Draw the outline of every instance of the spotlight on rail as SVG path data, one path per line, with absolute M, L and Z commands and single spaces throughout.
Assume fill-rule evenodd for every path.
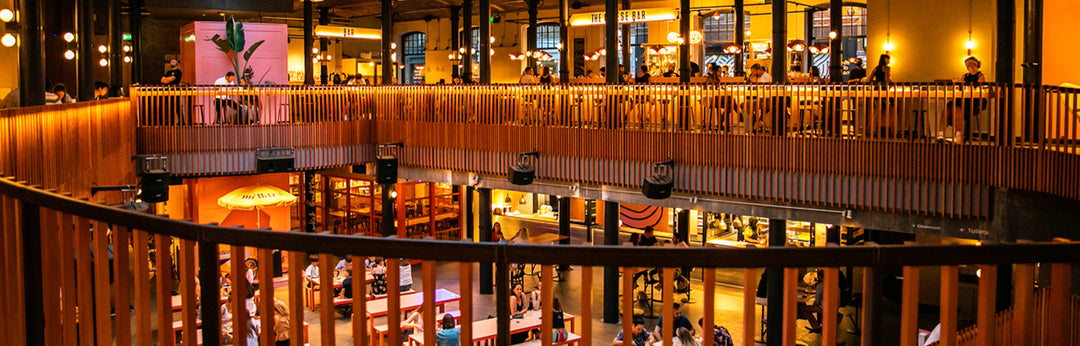
M 529 163 L 528 157 L 532 157 L 537 161 L 539 156 L 538 150 L 526 153 L 521 153 L 516 155 L 515 163 L 510 166 L 508 172 L 508 178 L 509 182 L 515 185 L 528 185 L 532 183 L 535 177 L 535 167 Z
M 665 199 L 671 196 L 673 185 L 673 179 L 672 175 L 674 164 L 672 159 L 667 160 L 656 164 L 652 167 L 652 175 L 644 179 L 642 187 L 642 192 L 645 197 L 652 199 Z

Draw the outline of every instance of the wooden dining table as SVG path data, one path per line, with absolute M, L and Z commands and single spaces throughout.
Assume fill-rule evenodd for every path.
M 498 320 L 495 318 L 491 318 L 473 322 L 472 326 L 473 338 L 472 343 L 474 344 L 495 339 L 498 332 Z M 526 332 L 530 330 L 540 328 L 542 324 L 541 317 L 543 312 L 539 311 L 529 310 L 524 314 L 523 318 L 517 319 L 512 319 L 510 323 L 510 333 L 515 333 Z M 412 346 L 424 345 L 424 337 L 423 333 L 418 333 L 409 336 L 409 345 Z M 564 321 L 569 324 L 570 332 L 574 331 L 574 315 L 564 312 Z

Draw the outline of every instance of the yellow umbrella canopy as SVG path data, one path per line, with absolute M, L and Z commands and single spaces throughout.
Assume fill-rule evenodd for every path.
M 218 204 L 223 207 L 232 210 L 253 210 L 271 207 L 283 206 L 287 206 L 292 204 L 296 201 L 297 197 L 282 189 L 268 185 L 254 185 L 238 188 L 228 193 L 218 199 Z

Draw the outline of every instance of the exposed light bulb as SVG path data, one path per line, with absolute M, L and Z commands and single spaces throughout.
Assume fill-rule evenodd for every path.
M 99 65 L 103 67 L 104 67 L 108 66 L 109 63 L 107 59 L 102 58 L 102 59 L 99 60 Z
M 319 50 L 318 48 L 312 48 L 312 53 L 314 54 L 318 54 Z
M 15 45 L 17 40 L 16 39 L 12 34 L 8 33 L 1 38 L 0 39 L 0 43 L 1 43 L 6 47 L 11 47 Z
M 397 47 L 396 43 L 392 42 L 390 46 L 392 50 L 393 49 L 396 49 Z
M 490 43 L 494 43 L 495 41 L 495 37 L 493 36 L 489 36 L 489 41 Z
M 70 60 L 74 59 L 75 57 L 75 53 L 71 50 L 66 50 L 64 54 L 65 59 Z
M 965 42 L 965 45 L 966 49 L 972 49 L 975 47 L 975 43 L 973 40 L 969 40 Z
M 893 50 L 894 46 L 891 42 L 886 42 L 883 46 L 883 47 L 885 51 L 889 51 Z
M 67 32 L 63 34 L 63 39 L 67 42 L 71 42 L 75 39 L 75 35 L 74 34 L 70 32 Z
M 7 22 L 9 22 L 13 20 L 14 16 L 14 14 L 12 10 L 8 9 L 4 9 L 0 10 L 0 21 Z
M 125 56 L 123 59 L 124 62 L 126 63 L 130 63 L 132 60 L 133 59 L 129 56 Z
M 834 31 L 830 31 L 829 34 L 829 38 L 831 39 L 835 39 L 837 37 L 837 33 Z
M 108 49 L 105 45 L 99 45 L 98 47 L 98 51 L 101 53 L 106 53 Z
M 123 47 L 123 51 L 126 52 L 130 52 L 131 50 L 131 46 L 125 45 Z

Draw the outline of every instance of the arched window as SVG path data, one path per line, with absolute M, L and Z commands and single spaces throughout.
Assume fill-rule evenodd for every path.
M 402 35 L 402 47 L 401 51 L 402 57 L 402 63 L 406 66 L 402 71 L 402 77 L 401 82 L 407 84 L 423 84 L 424 80 L 426 41 L 426 35 L 421 32 L 413 32 Z
M 547 61 L 539 61 L 539 72 L 545 67 L 549 67 L 553 75 L 557 75 L 559 70 L 560 56 L 558 46 L 560 39 L 560 27 L 558 23 L 541 23 L 537 25 L 537 49 L 545 52 L 553 58 Z
M 721 12 L 704 18 L 703 23 L 703 44 L 705 48 L 705 55 L 704 64 L 714 63 L 720 66 L 728 66 L 734 72 L 734 63 L 735 55 L 723 52 L 723 47 L 728 44 L 735 42 L 735 37 L 736 17 L 734 12 Z M 750 29 L 751 17 L 744 14 L 744 28 Z
M 865 4 L 851 3 L 842 6 L 842 28 L 843 36 L 842 45 L 843 49 L 842 56 L 845 76 L 853 66 L 849 66 L 849 59 L 858 58 L 866 62 L 866 52 L 867 12 Z M 829 43 L 828 35 L 831 30 L 830 9 L 822 8 L 813 13 L 813 44 Z M 827 77 L 829 72 L 830 57 L 827 53 L 813 56 L 813 65 L 818 67 L 821 72 L 822 77 Z

